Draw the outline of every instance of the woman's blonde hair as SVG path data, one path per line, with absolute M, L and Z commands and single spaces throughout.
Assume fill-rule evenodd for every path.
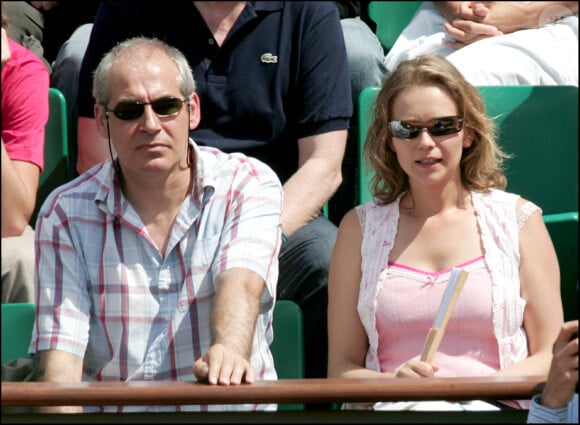
M 372 120 L 363 149 L 366 168 L 375 172 L 370 182 L 371 193 L 381 205 L 391 203 L 401 194 L 409 190 L 409 182 L 408 177 L 399 164 L 396 154 L 391 148 L 392 137 L 387 123 L 393 119 L 392 107 L 395 99 L 406 88 L 416 86 L 436 86 L 446 91 L 454 99 L 458 109 L 458 114 L 464 118 L 463 125 L 464 130 L 470 129 L 473 133 L 473 141 L 470 147 L 464 149 L 460 163 L 462 184 L 469 189 L 483 192 L 492 188 L 505 189 L 507 181 L 502 168 L 503 160 L 509 156 L 500 149 L 496 142 L 496 133 L 493 121 L 486 113 L 485 106 L 478 89 L 465 80 L 459 71 L 446 59 L 437 55 L 423 55 L 413 59 L 401 62 L 389 77 L 385 79 L 372 109 Z

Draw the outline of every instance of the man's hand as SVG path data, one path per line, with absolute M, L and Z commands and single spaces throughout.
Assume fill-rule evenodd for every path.
M 562 408 L 566 406 L 571 399 L 576 389 L 578 378 L 578 319 L 564 323 L 557 339 L 554 344 L 553 357 L 545 387 L 542 392 L 541 399 L 541 404 L 549 408 Z M 575 331 L 576 333 L 575 338 L 571 338 Z
M 200 359 L 196 360 L 193 367 L 193 372 L 199 382 L 206 382 L 213 385 L 217 384 L 224 385 L 238 385 L 243 382 L 252 384 L 255 380 L 255 372 L 249 361 L 232 349 L 220 344 L 216 344 L 211 346 L 207 353 L 203 355 Z
M 443 25 L 444 29 L 453 40 L 445 41 L 445 46 L 457 49 L 483 39 L 504 34 L 494 24 L 489 21 L 492 4 L 493 2 L 462 2 L 457 12 L 451 15 L 452 8 L 448 6 L 447 11 L 444 15 L 448 18 L 448 22 Z M 443 13 L 442 9 L 439 10 Z
M 493 26 L 464 20 L 458 20 L 453 22 L 453 24 L 445 23 L 443 25 L 444 29 L 453 40 L 445 41 L 445 46 L 457 49 L 480 40 L 487 38 L 503 35 L 503 33 Z
M 445 30 L 452 40 L 445 42 L 446 46 L 457 49 L 485 38 L 512 33 L 519 30 L 537 28 L 546 23 L 554 21 L 573 14 L 577 12 L 577 3 L 572 2 L 568 5 L 554 4 L 548 2 L 490 1 L 490 2 L 436 2 L 437 7 L 448 22 L 443 25 Z

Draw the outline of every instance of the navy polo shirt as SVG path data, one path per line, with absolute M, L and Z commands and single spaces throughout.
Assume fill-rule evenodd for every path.
M 222 45 L 218 46 L 192 1 L 175 1 L 164 3 L 157 1 L 119 1 L 103 1 L 96 18 L 79 79 L 79 116 L 93 117 L 92 74 L 103 54 L 120 40 L 139 35 L 156 37 L 181 50 L 187 58 L 194 73 L 201 105 L 201 123 L 190 135 L 198 144 L 214 146 L 228 152 L 239 151 L 258 158 L 271 166 L 284 183 L 298 168 L 298 138 L 344 129 L 348 129 L 352 108 L 349 70 L 343 36 L 337 9 L 333 2 L 293 2 L 263 1 L 249 2 Z

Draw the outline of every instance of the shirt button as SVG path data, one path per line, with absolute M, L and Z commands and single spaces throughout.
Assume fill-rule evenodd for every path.
M 214 44 L 214 40 L 211 38 L 209 39 L 208 40 L 208 44 L 213 45 Z

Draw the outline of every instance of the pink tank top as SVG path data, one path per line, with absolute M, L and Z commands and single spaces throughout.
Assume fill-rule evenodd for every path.
M 377 353 L 381 371 L 394 373 L 411 358 L 419 358 L 428 332 L 436 316 L 440 303 L 451 273 L 451 269 L 441 271 L 437 273 L 426 272 L 397 263 L 389 262 L 385 283 L 377 296 L 376 324 L 379 336 L 378 352 Z M 433 360 L 440 368 L 435 376 L 474 376 L 487 375 L 500 369 L 499 348 L 494 333 L 492 315 L 492 281 L 483 256 L 457 266 L 469 271 L 469 279 L 467 279 L 451 315 L 439 349 Z

